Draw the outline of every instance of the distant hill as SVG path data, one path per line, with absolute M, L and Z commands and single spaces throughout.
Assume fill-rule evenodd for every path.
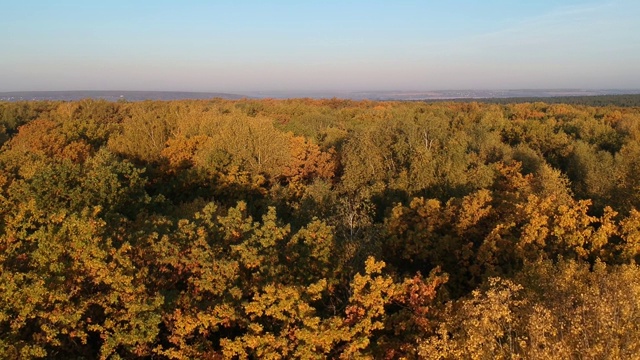
M 185 92 L 163 91 L 27 91 L 23 92 L 0 92 L 0 101 L 36 101 L 40 100 L 63 101 L 72 101 L 89 98 L 96 99 L 102 99 L 110 101 L 124 100 L 129 101 L 160 100 L 208 99 L 214 98 L 231 99 L 238 99 L 245 98 L 246 96 L 234 94 L 207 92 Z
M 579 97 L 610 95 L 640 94 L 640 89 L 556 89 L 520 89 L 498 90 L 478 90 L 444 90 L 422 91 L 363 91 L 357 92 L 339 91 L 276 91 L 244 92 L 251 97 L 260 98 L 274 98 L 278 99 L 291 98 L 342 98 L 356 100 L 402 101 L 437 100 L 451 100 L 472 101 L 483 99 L 532 98 Z
M 254 92 L 246 92 L 242 94 L 235 94 L 211 92 L 142 91 L 37 91 L 15 92 L 0 92 L 0 101 L 72 101 L 89 98 L 113 101 L 175 100 L 220 98 L 231 100 L 245 98 L 273 98 L 280 99 L 303 98 L 339 98 L 357 100 L 396 101 L 471 101 L 497 103 L 501 104 L 531 102 L 562 103 L 581 105 L 600 106 L 614 105 L 619 106 L 640 106 L 640 90 L 589 90 L 571 89 L 525 90 L 449 90 L 427 91 L 382 91 L 360 92 L 302 92 L 298 91 Z

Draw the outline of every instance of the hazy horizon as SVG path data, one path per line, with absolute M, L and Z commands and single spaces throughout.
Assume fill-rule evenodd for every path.
M 169 1 L 101 2 L 61 1 L 54 4 L 44 1 L 4 2 L 4 18 L 0 28 L 5 36 L 0 37 L 0 92 L 21 91 L 75 91 L 79 90 L 220 92 L 229 93 L 273 92 L 348 92 L 401 91 L 549 89 L 639 89 L 640 82 L 640 2 L 628 0 L 598 1 L 540 1 L 524 4 L 498 0 L 485 2 L 457 1 L 430 3 L 422 1 L 311 1 L 307 2 L 281 1 L 264 2 L 254 1 L 189 1 L 174 3 Z

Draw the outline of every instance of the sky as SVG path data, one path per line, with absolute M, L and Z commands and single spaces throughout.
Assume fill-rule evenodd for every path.
M 483 0 L 421 0 L 358 1 L 346 0 L 254 0 L 182 1 L 154 0 L 68 1 L 0 0 L 0 91 L 71 90 L 132 90 L 201 91 L 239 93 L 253 91 L 411 91 L 475 89 L 640 89 L 640 0 Z

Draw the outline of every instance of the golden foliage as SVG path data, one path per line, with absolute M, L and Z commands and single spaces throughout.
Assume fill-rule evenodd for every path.
M 476 359 L 635 358 L 640 350 L 640 226 L 638 109 L 583 107 L 537 103 L 510 105 L 294 99 L 117 103 L 89 100 L 67 103 L 0 103 L 0 323 L 0 358 L 153 358 L 182 359 L 265 358 Z

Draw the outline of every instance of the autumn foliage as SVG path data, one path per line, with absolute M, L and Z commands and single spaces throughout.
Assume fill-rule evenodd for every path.
M 121 103 L 101 101 L 0 103 L 0 358 L 103 359 L 256 359 L 356 359 L 567 359 L 634 358 L 640 351 L 640 160 L 640 109 L 540 103 L 507 104 L 391 102 L 301 99 L 297 100 L 228 100 Z

